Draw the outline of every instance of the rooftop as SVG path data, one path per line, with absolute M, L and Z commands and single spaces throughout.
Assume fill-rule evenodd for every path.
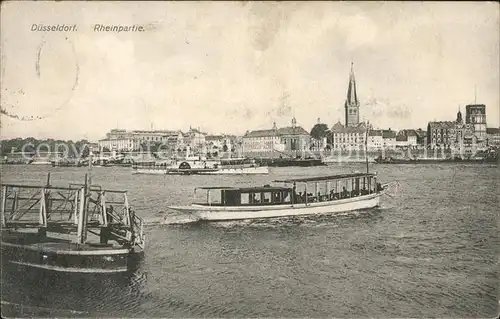
M 331 132 L 336 133 L 366 133 L 366 127 L 365 123 L 361 123 L 357 125 L 359 126 L 354 127 L 346 126 L 343 125 L 339 122 L 338 122 L 332 126 Z
M 432 121 L 434 122 L 429 122 L 429 126 L 432 128 L 452 128 L 455 126 L 456 122 L 452 121 Z
M 246 133 L 244 137 L 269 137 L 273 136 L 294 135 L 309 135 L 309 134 L 306 130 L 299 126 L 295 127 L 286 127 L 277 129 L 257 130 L 251 131 Z
M 382 131 L 380 130 L 370 130 L 369 132 L 369 136 L 382 136 Z
M 391 130 L 383 130 L 382 134 L 383 138 L 396 138 L 396 132 Z
M 416 130 L 412 129 L 404 129 L 406 130 L 402 130 L 398 132 L 398 135 L 403 135 L 408 137 L 411 136 L 418 136 L 418 134 Z
M 199 187 L 195 189 L 210 190 L 239 191 L 244 193 L 257 192 L 279 191 L 288 191 L 291 189 L 290 188 L 265 185 L 266 186 L 256 187 L 226 187 L 222 186 L 204 187 Z
M 487 135 L 488 134 L 500 134 L 500 128 L 486 128 Z

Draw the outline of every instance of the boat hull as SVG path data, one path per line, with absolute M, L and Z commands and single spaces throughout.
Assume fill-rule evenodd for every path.
M 287 167 L 294 166 L 301 167 L 322 166 L 327 165 L 320 160 L 322 159 L 281 159 L 279 160 L 272 160 L 266 164 L 271 167 Z
M 269 168 L 265 166 L 261 166 L 260 167 L 256 167 L 234 168 L 222 168 L 216 171 L 201 172 L 200 174 L 213 175 L 243 175 L 250 174 L 248 175 L 259 174 L 269 174 Z
M 269 218 L 306 215 L 325 214 L 331 214 L 373 208 L 379 206 L 381 196 L 383 192 L 373 194 L 324 202 L 320 202 L 280 205 L 258 206 L 237 206 L 231 207 L 198 205 L 184 206 L 173 206 L 169 208 L 192 215 L 197 219 L 202 220 L 219 221 L 230 220 L 253 219 Z
M 157 175 L 163 175 L 167 174 L 167 170 L 165 169 L 156 169 L 140 168 L 136 168 L 134 173 L 137 174 Z
M 247 167 L 245 168 L 201 168 L 181 169 L 173 168 L 167 169 L 149 168 L 139 168 L 135 169 L 135 174 L 165 175 L 167 174 L 190 175 L 252 175 L 263 174 L 261 175 L 269 174 L 269 167 Z
M 72 273 L 121 273 L 135 270 L 143 255 L 143 249 L 121 248 L 99 248 L 85 247 L 85 249 L 65 248 L 71 246 L 66 243 L 62 245 L 58 243 L 54 245 L 50 243 L 41 243 L 26 245 L 6 242 L 2 241 L 1 245 L 2 263 L 38 269 L 42 269 L 50 271 Z

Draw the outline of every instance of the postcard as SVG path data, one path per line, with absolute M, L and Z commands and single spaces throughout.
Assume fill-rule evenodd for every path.
M 499 312 L 499 236 L 500 88 L 500 7 L 494 2 L 364 2 L 150 1 L 4 1 L 1 5 L 1 116 L 0 127 L 2 254 L 2 317 L 344 317 L 348 318 L 495 317 Z

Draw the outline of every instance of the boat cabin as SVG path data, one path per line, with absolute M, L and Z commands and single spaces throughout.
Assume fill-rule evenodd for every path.
M 217 206 L 244 206 L 267 205 L 292 204 L 292 188 L 284 187 L 273 187 L 269 185 L 265 185 L 264 187 L 231 188 L 209 187 L 199 188 L 207 191 L 207 201 L 204 203 L 197 203 L 202 205 Z M 210 196 L 211 191 L 220 191 L 218 198 L 213 201 Z

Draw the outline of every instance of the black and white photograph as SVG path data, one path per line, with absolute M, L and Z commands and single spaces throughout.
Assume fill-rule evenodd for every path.
M 0 13 L 0 122 L 1 318 L 498 318 L 500 311 L 500 7 L 499 2 L 311 1 L 2 1 Z

